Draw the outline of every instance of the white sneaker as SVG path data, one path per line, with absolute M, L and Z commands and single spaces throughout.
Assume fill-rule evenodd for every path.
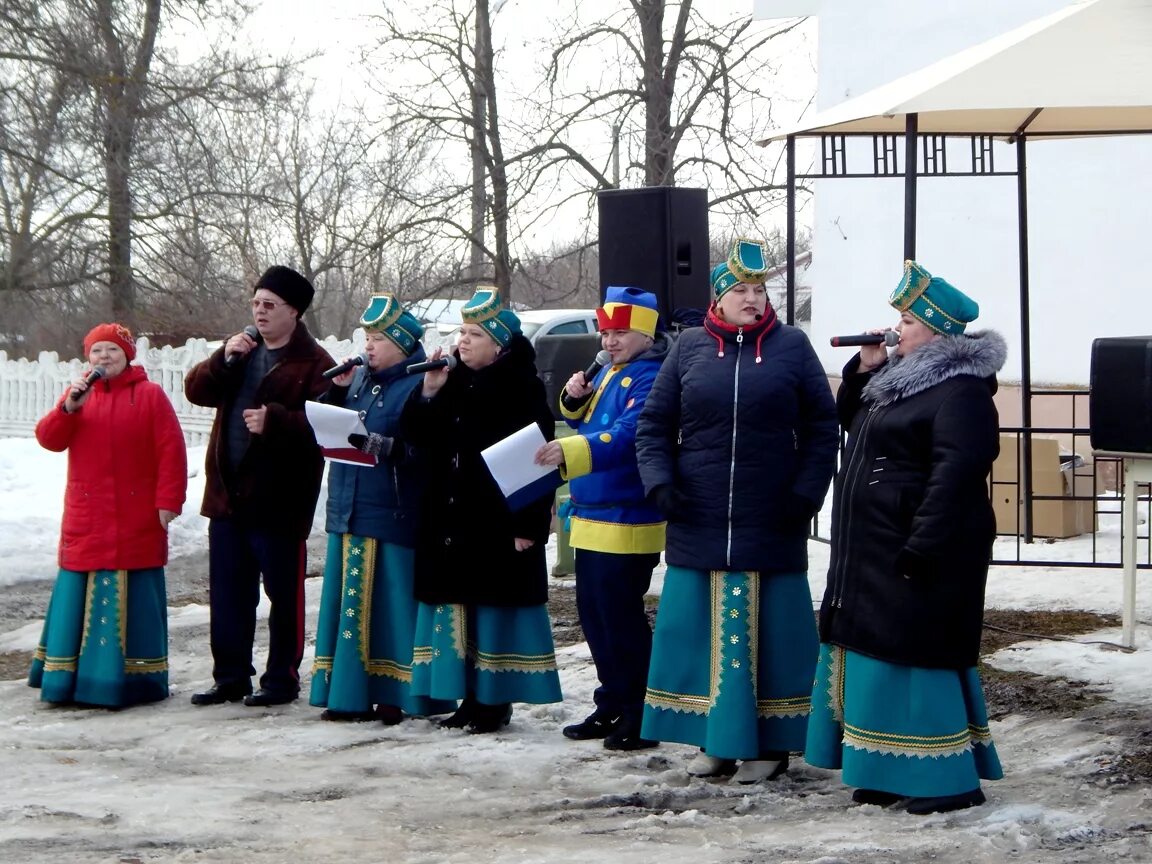
M 712 757 L 701 751 L 688 765 L 687 772 L 690 776 L 706 778 L 732 775 L 736 768 L 735 760 Z
M 788 757 L 781 760 L 746 760 L 741 762 L 737 770 L 732 778 L 732 782 L 747 785 L 777 778 L 788 769 Z

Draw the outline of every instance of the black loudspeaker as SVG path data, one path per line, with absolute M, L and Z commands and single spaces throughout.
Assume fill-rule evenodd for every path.
M 655 294 L 665 324 L 681 321 L 675 310 L 704 310 L 709 306 L 708 197 L 705 189 L 671 187 L 647 187 L 638 189 L 610 190 L 598 192 L 599 230 L 599 272 L 602 302 L 605 286 L 634 286 Z
M 538 375 L 544 383 L 549 404 L 556 420 L 564 420 L 559 407 L 560 394 L 573 373 L 585 370 L 590 366 L 601 348 L 600 337 L 594 333 L 548 335 L 540 337 L 535 344 Z
M 1141 453 L 1152 453 L 1152 336 L 1096 338 L 1092 343 L 1089 404 L 1091 444 L 1095 450 Z

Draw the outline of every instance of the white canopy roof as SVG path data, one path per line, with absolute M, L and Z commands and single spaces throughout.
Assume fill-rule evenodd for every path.
M 1028 133 L 1070 136 L 1108 132 L 1152 131 L 1152 0 L 1077 0 L 1064 8 L 821 112 L 793 129 L 777 132 L 760 144 L 792 135 L 831 133 L 904 134 L 906 114 L 918 114 L 918 131 L 923 134 L 982 133 L 1009 137 L 1026 128 Z

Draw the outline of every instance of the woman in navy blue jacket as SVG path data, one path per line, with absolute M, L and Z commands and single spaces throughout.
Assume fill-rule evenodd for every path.
M 421 375 L 406 375 L 406 365 L 427 359 L 421 343 L 423 326 L 390 294 L 375 295 L 359 321 L 366 331 L 366 366 L 338 375 L 324 401 L 359 412 L 368 434 L 351 437 L 350 462 L 331 461 L 328 478 L 327 529 L 329 540 L 318 623 L 310 705 L 326 708 L 321 717 L 328 720 L 367 720 L 378 718 L 388 726 L 401 720 L 404 712 L 423 715 L 452 711 L 456 704 L 411 695 L 412 657 L 417 607 L 413 594 L 413 579 L 416 509 L 419 499 L 419 478 L 408 448 L 398 436 L 398 421 L 405 402 L 421 382 Z
M 752 783 L 786 771 L 790 751 L 803 751 L 818 645 L 807 573 L 807 527 L 822 503 L 835 468 L 838 441 L 836 411 L 827 378 L 805 334 L 778 321 L 763 288 L 767 267 L 762 244 L 739 240 L 729 259 L 712 270 L 713 302 L 702 328 L 690 328 L 679 337 L 655 382 L 640 419 L 637 437 L 639 468 L 645 486 L 668 519 L 665 559 L 668 566 L 657 620 L 642 729 L 644 738 L 693 744 L 703 751 L 687 768 L 692 776 L 734 775 L 735 782 Z

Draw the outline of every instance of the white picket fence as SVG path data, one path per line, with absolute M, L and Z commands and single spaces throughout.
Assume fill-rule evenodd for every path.
M 69 383 L 86 369 L 86 361 L 79 359 L 61 361 L 55 352 L 41 352 L 36 360 L 10 359 L 5 351 L 0 351 L 0 437 L 31 437 L 38 420 L 52 408 Z M 187 446 L 206 444 L 216 409 L 192 405 L 184 397 L 184 378 L 187 370 L 208 357 L 220 344 L 192 338 L 184 346 L 153 348 L 144 337 L 137 339 L 137 356 L 134 362 L 144 368 L 151 380 L 161 385 L 169 396 L 184 432 Z M 365 332 L 357 327 L 351 339 L 340 340 L 332 335 L 320 341 L 329 354 L 338 360 L 363 350 Z M 424 341 L 429 354 L 439 342 L 435 328 L 430 327 Z

